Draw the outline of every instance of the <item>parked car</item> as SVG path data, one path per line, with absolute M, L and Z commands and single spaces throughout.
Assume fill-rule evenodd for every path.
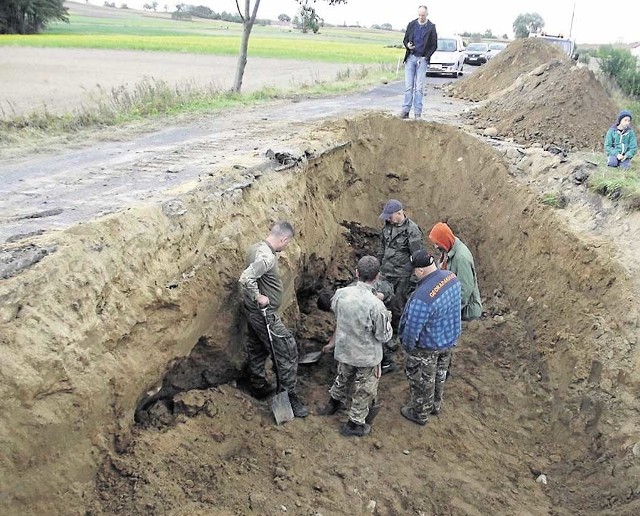
M 494 57 L 502 51 L 507 47 L 507 43 L 490 43 L 489 46 L 489 50 L 492 58 Z
M 466 57 L 464 62 L 469 64 L 480 65 L 488 62 L 491 58 L 491 52 L 489 51 L 489 47 L 487 43 L 470 43 L 466 48 L 465 53 Z
M 463 74 L 463 69 L 465 61 L 464 46 L 461 36 L 444 36 L 438 37 L 437 44 L 437 49 L 432 56 L 430 62 L 427 73 L 432 74 L 438 74 L 460 76 Z
M 571 58 L 578 61 L 579 56 L 576 50 L 576 45 L 575 40 L 569 38 L 565 38 L 561 35 L 550 35 L 543 32 L 539 33 L 530 33 L 528 37 L 536 37 L 556 46 L 562 50 L 566 54 Z

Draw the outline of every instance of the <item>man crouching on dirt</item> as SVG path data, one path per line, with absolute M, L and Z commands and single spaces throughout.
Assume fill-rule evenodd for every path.
M 243 296 L 245 312 L 248 322 L 248 335 L 247 348 L 249 367 L 251 392 L 255 397 L 264 398 L 275 390 L 265 380 L 265 364 L 270 349 L 268 328 L 261 310 L 266 308 L 275 355 L 271 360 L 276 360 L 282 386 L 288 393 L 294 416 L 302 418 L 308 415 L 308 409 L 296 393 L 298 358 L 297 344 L 291 332 L 286 328 L 277 312 L 282 302 L 283 285 L 278 270 L 276 253 L 285 249 L 294 236 L 294 228 L 289 222 L 281 221 L 274 225 L 266 239 L 253 245 L 248 249 L 246 257 L 246 267 L 239 280 Z
M 402 417 L 420 425 L 426 425 L 429 414 L 437 415 L 440 411 L 446 375 L 453 349 L 461 332 L 461 288 L 459 280 L 451 271 L 438 269 L 432 256 L 423 250 L 411 254 L 411 262 L 418 281 L 416 289 L 409 299 L 400 321 L 400 334 L 403 347 L 407 354 L 405 369 L 409 384 L 409 403 L 401 408 Z
M 375 404 L 379 379 L 381 375 L 382 345 L 392 337 L 391 314 L 386 309 L 384 303 L 372 292 L 372 286 L 378 278 L 380 267 L 378 259 L 372 256 L 364 256 L 357 262 L 356 273 L 357 283 L 337 290 L 331 301 L 331 307 L 336 316 L 336 328 L 330 343 L 322 350 L 326 352 L 334 347 L 334 356 L 338 364 L 337 375 L 330 390 L 330 398 L 327 406 L 320 410 L 320 415 L 332 415 L 342 406 L 350 405 L 349 420 L 340 430 L 341 434 L 347 436 L 364 436 L 370 434 L 371 426 L 367 421 L 370 409 Z M 350 400 L 347 395 L 353 389 Z

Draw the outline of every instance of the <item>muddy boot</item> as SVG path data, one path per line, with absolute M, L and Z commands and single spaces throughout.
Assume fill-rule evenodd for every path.
M 289 398 L 290 402 L 294 416 L 300 418 L 304 418 L 308 416 L 309 412 L 308 408 L 304 404 L 301 400 L 296 393 L 289 392 Z
M 393 357 L 393 355 L 388 346 L 388 342 L 383 345 L 383 356 L 381 364 L 381 371 L 382 375 L 395 371 L 396 367 Z
M 400 346 L 400 342 L 398 337 L 394 337 L 388 342 L 384 344 L 387 348 L 389 351 L 394 352 L 398 350 Z
M 381 364 L 381 371 L 382 375 L 393 372 L 396 370 L 396 365 L 394 361 L 392 360 L 387 361 L 383 360 Z
M 265 382 L 264 384 L 254 385 L 250 386 L 250 394 L 255 398 L 261 400 L 266 398 L 275 393 L 275 387 Z
M 424 426 L 428 423 L 426 419 L 420 419 L 416 413 L 408 406 L 404 406 L 400 409 L 402 416 L 411 421 L 419 425 Z
M 371 431 L 371 426 L 366 423 L 362 425 L 352 422 L 354 421 L 349 420 L 340 430 L 341 435 L 346 436 L 355 436 L 360 437 L 368 435 Z
M 318 410 L 318 415 L 333 415 L 344 406 L 342 402 L 332 397 L 330 397 L 329 401 L 325 406 Z
M 441 408 L 441 403 L 439 402 L 434 402 L 434 403 L 430 412 L 431 415 L 439 416 Z
M 379 403 L 375 402 L 369 407 L 369 411 L 365 419 L 365 423 L 371 425 L 373 421 L 378 414 L 380 410 L 381 405 Z

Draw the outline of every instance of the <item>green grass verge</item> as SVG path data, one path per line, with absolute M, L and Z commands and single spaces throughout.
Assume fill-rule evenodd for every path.
M 640 209 L 640 170 L 636 161 L 637 157 L 632 160 L 630 168 L 626 170 L 606 166 L 606 159 L 604 155 L 596 154 L 592 154 L 588 160 L 597 165 L 596 171 L 592 172 L 588 180 L 588 185 L 589 189 L 599 194 L 615 200 L 621 200 L 632 209 Z
M 62 115 L 52 114 L 45 110 L 35 111 L 27 115 L 0 120 L 0 143 L 6 144 L 58 134 L 79 132 L 84 129 L 111 126 L 162 116 L 190 113 L 206 113 L 227 108 L 251 105 L 272 100 L 299 96 L 326 95 L 358 90 L 377 82 L 393 73 L 389 66 L 363 67 L 349 68 L 338 73 L 334 81 L 318 81 L 298 85 L 295 90 L 282 90 L 274 88 L 266 88 L 249 94 L 238 94 L 214 88 L 204 88 L 186 84 L 173 87 L 160 80 L 146 80 L 131 88 L 122 87 L 100 92 L 95 99 L 95 106 Z
M 563 194 L 557 193 L 552 193 L 548 192 L 543 194 L 540 200 L 541 203 L 551 207 L 562 209 L 566 207 L 568 203 L 567 198 Z

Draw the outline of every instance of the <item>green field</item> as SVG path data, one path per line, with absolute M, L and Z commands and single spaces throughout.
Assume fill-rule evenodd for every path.
M 143 13 L 138 11 L 93 7 L 86 10 L 76 4 L 70 4 L 70 24 L 53 22 L 43 34 L 23 36 L 19 35 L 0 35 L 0 46 L 12 46 L 116 49 L 223 55 L 237 55 L 243 30 L 240 24 L 209 20 L 177 21 L 171 20 L 170 15 L 163 13 Z M 304 34 L 300 31 L 285 31 L 276 27 L 256 25 L 251 34 L 249 52 L 251 56 L 361 64 L 395 63 L 403 53 L 400 49 L 390 47 L 401 43 L 402 33 L 351 28 L 325 28 L 318 34 Z
M 351 28 L 323 28 L 319 34 L 307 34 L 294 30 L 283 30 L 275 26 L 255 25 L 250 38 L 249 56 L 346 64 L 333 80 L 321 81 L 315 80 L 286 91 L 268 88 L 248 94 L 237 95 L 214 87 L 172 86 L 161 80 L 146 79 L 132 86 L 102 91 L 93 104 L 58 116 L 40 108 L 23 115 L 13 115 L 0 112 L 0 142 L 9 145 L 13 142 L 81 131 L 85 128 L 111 126 L 160 116 L 199 112 L 206 112 L 297 95 L 323 95 L 358 90 L 389 76 L 405 52 L 393 46 L 401 43 L 403 33 Z M 69 3 L 69 23 L 52 23 L 44 33 L 35 35 L 0 35 L 0 47 L 19 46 L 50 48 L 74 48 L 130 50 L 238 56 L 243 25 L 219 21 L 195 19 L 191 21 L 172 20 L 169 14 L 99 7 L 75 3 Z

